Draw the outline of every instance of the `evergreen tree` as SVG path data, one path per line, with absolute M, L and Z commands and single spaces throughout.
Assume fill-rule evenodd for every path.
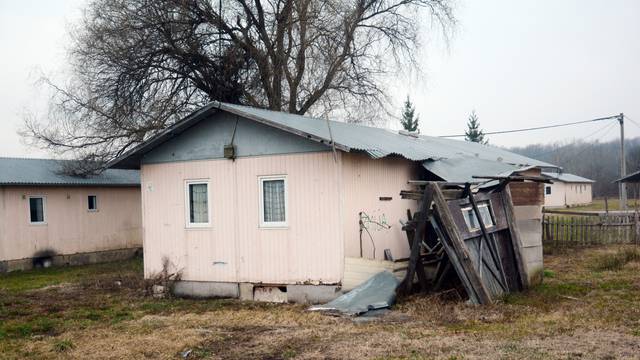
M 401 123 L 405 131 L 414 132 L 418 131 L 419 119 L 415 113 L 415 109 L 408 96 L 406 101 L 405 101 L 403 110 L 402 115 Z
M 469 117 L 467 124 L 468 128 L 465 132 L 465 141 L 477 142 L 483 144 L 487 144 L 489 139 L 485 139 L 485 133 L 480 129 L 480 125 L 477 114 L 476 115 L 475 110 L 473 110 Z

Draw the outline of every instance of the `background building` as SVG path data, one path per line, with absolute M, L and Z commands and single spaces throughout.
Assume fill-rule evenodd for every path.
M 67 163 L 63 161 L 38 159 L 0 158 L 0 271 L 7 271 L 28 269 L 36 265 L 72 265 L 123 259 L 132 256 L 142 245 L 140 187 L 139 172 L 134 170 L 108 170 L 97 176 L 80 177 L 63 174 Z
M 552 180 L 553 184 L 545 184 L 545 190 L 544 205 L 547 207 L 567 207 L 588 204 L 592 202 L 592 185 L 595 181 L 572 174 L 567 173 L 543 172 L 542 175 Z

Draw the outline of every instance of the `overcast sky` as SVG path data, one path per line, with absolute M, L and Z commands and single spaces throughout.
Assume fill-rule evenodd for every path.
M 485 130 L 492 131 L 584 120 L 623 112 L 640 124 L 640 21 L 636 18 L 640 11 L 640 1 L 632 0 L 599 1 L 571 0 L 522 1 L 502 0 L 456 0 L 456 15 L 460 23 L 448 47 L 435 36 L 425 43 L 421 79 L 401 79 L 401 86 L 391 86 L 398 105 L 408 93 L 415 103 L 421 119 L 421 132 L 430 135 L 458 134 L 464 131 L 468 114 L 475 109 Z M 0 0 L 0 145 L 0 156 L 48 156 L 42 151 L 31 149 L 22 143 L 17 132 L 21 127 L 25 110 L 41 114 L 46 107 L 47 95 L 33 85 L 41 73 L 60 74 L 64 68 L 68 26 L 78 19 L 83 0 L 12 1 Z M 516 134 L 489 136 L 491 144 L 506 146 L 569 141 L 582 138 L 606 140 L 616 138 L 620 132 L 617 127 L 604 128 L 607 123 L 595 123 L 581 126 Z M 628 137 L 640 136 L 640 127 L 628 121 L 625 129 Z

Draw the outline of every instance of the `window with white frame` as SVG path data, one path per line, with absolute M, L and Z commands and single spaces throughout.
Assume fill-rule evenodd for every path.
M 210 216 L 209 181 L 205 180 L 190 180 L 186 182 L 185 190 L 186 192 L 185 196 L 186 202 L 186 219 L 187 227 L 206 227 L 210 225 Z
M 287 183 L 286 176 L 282 175 L 278 176 L 263 176 L 259 177 L 260 202 L 260 223 L 261 227 L 283 227 L 287 226 Z
M 551 195 L 552 190 L 550 186 L 545 186 L 545 195 Z
M 87 206 L 88 211 L 93 212 L 97 211 L 98 210 L 97 201 L 97 195 L 88 195 L 87 200 Z
M 29 208 L 30 224 L 46 224 L 46 197 L 42 196 L 29 196 Z
M 495 224 L 489 202 L 488 201 L 484 201 L 477 204 L 478 211 L 486 229 L 494 226 Z M 466 223 L 470 231 L 476 231 L 481 229 L 479 221 L 472 206 L 468 206 L 461 209 Z

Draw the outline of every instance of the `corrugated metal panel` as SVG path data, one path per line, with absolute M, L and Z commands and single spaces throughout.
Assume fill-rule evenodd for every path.
M 426 136 L 417 137 L 402 135 L 390 130 L 334 121 L 329 121 L 330 125 L 325 120 L 292 114 L 224 103 L 220 103 L 218 108 L 257 120 L 261 120 L 278 125 L 283 128 L 293 129 L 325 140 L 330 142 L 329 125 L 335 142 L 349 148 L 364 151 L 377 158 L 394 154 L 402 156 L 410 160 L 419 161 L 430 159 L 453 158 L 462 155 L 471 156 L 486 160 L 497 161 L 517 165 L 556 166 L 491 146 L 472 142 Z
M 568 173 L 560 173 L 546 172 L 542 172 L 543 176 L 559 181 L 571 183 L 592 183 L 596 181 L 589 179 L 576 175 Z
M 485 160 L 474 157 L 468 157 L 462 156 L 451 158 L 438 160 L 438 161 L 429 160 L 424 162 L 423 166 L 432 173 L 443 179 L 450 182 L 477 182 L 482 180 L 473 178 L 473 176 L 488 176 L 509 175 L 522 167 L 502 162 Z
M 640 180 L 640 171 L 636 171 L 621 178 L 615 181 L 618 182 L 639 182 Z
M 470 142 L 427 136 L 406 136 L 390 130 L 334 121 L 330 121 L 292 114 L 224 103 L 212 102 L 159 135 L 112 162 L 110 166 L 127 168 L 136 167 L 142 154 L 150 151 L 155 147 L 218 110 L 225 111 L 322 143 L 329 144 L 333 141 L 339 150 L 348 151 L 356 150 L 365 152 L 375 159 L 393 155 L 398 155 L 410 160 L 419 161 L 458 158 L 464 156 L 521 166 L 533 166 L 554 167 L 556 166 L 507 151 L 496 147 Z
M 0 158 L 0 185 L 58 185 L 81 186 L 101 185 L 108 186 L 132 186 L 140 184 L 139 176 L 139 172 L 135 170 L 129 170 L 109 169 L 96 176 L 80 177 L 72 176 L 63 174 L 63 166 L 66 160 L 38 159 L 8 158 Z

